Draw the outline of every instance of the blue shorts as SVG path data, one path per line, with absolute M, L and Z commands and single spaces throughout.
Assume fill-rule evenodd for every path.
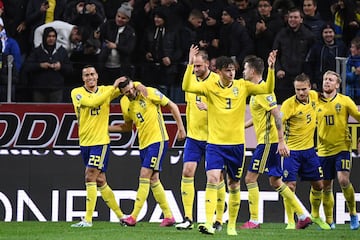
M 223 145 L 207 144 L 206 149 L 206 157 L 205 155 L 206 163 L 206 171 L 211 170 L 218 169 L 222 170 L 225 168 L 229 176 L 234 180 L 239 181 L 242 175 L 244 164 L 245 163 L 244 144 L 234 145 Z
M 106 172 L 109 159 L 109 154 L 110 146 L 111 145 L 107 144 L 106 145 L 86 146 L 80 146 L 80 147 L 82 158 L 86 167 L 99 169 L 102 172 Z
M 283 159 L 283 181 L 287 182 L 292 181 L 296 181 L 298 175 L 302 181 L 317 181 L 323 179 L 323 173 L 319 158 L 316 153 L 314 147 L 306 150 L 290 150 L 290 156 Z
M 142 167 L 150 169 L 152 169 L 155 171 L 161 171 L 162 169 L 162 162 L 166 154 L 168 147 L 168 141 L 163 141 L 165 142 L 157 142 L 152 144 L 141 150 L 140 149 L 140 154 L 142 165 Z
M 269 176 L 281 177 L 282 175 L 281 160 L 281 156 L 277 153 L 278 143 L 274 143 L 270 144 L 261 144 L 257 145 L 250 162 L 248 169 L 248 171 L 256 173 L 261 174 L 265 172 Z
M 187 138 L 185 144 L 183 160 L 184 164 L 186 162 L 195 162 L 199 163 L 204 155 L 205 157 L 206 143 L 207 145 L 206 141 L 201 141 L 190 138 Z
M 323 169 L 324 175 L 324 180 L 331 180 L 336 178 L 336 173 L 339 171 L 348 171 L 348 173 L 351 169 L 352 164 L 352 160 L 350 152 L 346 151 L 344 151 L 332 156 L 323 157 L 319 157 L 321 165 Z

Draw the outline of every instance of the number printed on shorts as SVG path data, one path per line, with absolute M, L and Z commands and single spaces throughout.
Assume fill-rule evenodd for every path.
M 323 172 L 323 170 L 321 166 L 319 168 L 318 166 L 319 175 L 322 179 L 324 177 Z
M 151 162 L 150 167 L 153 168 L 155 167 L 157 162 L 157 158 L 156 157 L 152 157 L 151 160 Z
M 259 159 L 255 159 L 253 164 L 252 165 L 252 170 L 254 170 L 258 171 L 259 169 L 260 164 L 260 160 Z
M 89 161 L 88 164 L 89 165 L 98 167 L 100 164 L 100 160 L 101 160 L 100 156 L 94 155 L 90 155 Z
M 237 172 L 237 176 L 236 174 L 235 177 L 240 179 L 242 175 L 243 169 L 244 168 L 238 168 Z
M 342 169 L 350 170 L 351 168 L 351 161 L 348 159 L 342 159 L 341 161 L 342 165 Z

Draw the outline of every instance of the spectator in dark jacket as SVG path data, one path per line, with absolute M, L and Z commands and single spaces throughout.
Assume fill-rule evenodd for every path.
M 265 69 L 263 77 L 266 77 L 267 73 L 267 60 L 268 56 L 272 49 L 273 44 L 276 34 L 286 25 L 280 15 L 276 12 L 272 12 L 271 0 L 259 0 L 257 7 L 258 11 L 257 21 L 255 27 L 256 28 L 255 35 L 255 55 L 263 59 L 265 64 Z
M 97 0 L 77 0 L 69 3 L 66 11 L 64 15 L 64 20 L 69 23 L 75 25 L 82 27 L 90 32 L 94 31 L 104 22 L 105 18 L 105 14 L 103 6 L 101 2 Z
M 230 6 L 225 7 L 222 14 L 222 20 L 223 24 L 220 29 L 219 38 L 219 47 L 220 55 L 231 57 L 235 61 L 238 68 L 236 73 L 241 73 L 243 69 L 239 69 L 242 65 L 242 63 L 245 57 L 250 54 L 253 54 L 254 48 L 253 40 L 250 37 L 246 28 L 244 27 L 238 22 L 236 20 L 238 16 L 238 11 L 236 7 L 232 5 L 228 5 Z M 236 76 L 237 78 L 240 76 Z
M 322 41 L 322 38 L 321 29 L 325 23 L 322 19 L 320 15 L 317 11 L 317 1 L 315 0 L 304 0 L 303 5 L 304 18 L 303 23 L 306 26 L 313 32 L 315 36 L 317 41 Z
M 305 72 L 310 78 L 312 84 L 312 88 L 321 91 L 322 87 L 322 81 L 324 73 L 329 70 L 336 71 L 336 57 L 346 57 L 348 50 L 343 42 L 339 39 L 335 39 L 335 31 L 333 23 L 325 23 L 320 30 L 322 37 L 322 41 L 317 43 L 311 48 L 310 53 L 306 59 Z
M 134 29 L 128 24 L 132 14 L 132 8 L 128 2 L 124 2 L 118 10 L 114 20 L 109 20 L 101 26 L 100 34 L 100 38 L 103 46 L 98 60 L 101 77 L 103 84 L 108 85 L 114 82 L 114 80 L 120 76 L 126 75 L 132 77 L 133 77 L 131 59 L 131 54 L 133 53 L 136 43 L 136 37 Z
M 293 95 L 293 81 L 296 76 L 304 72 L 304 65 L 307 54 L 315 42 L 315 35 L 307 28 L 302 23 L 303 18 L 300 9 L 295 8 L 288 11 L 288 26 L 282 29 L 275 37 L 273 48 L 278 50 L 278 55 L 275 67 L 276 77 L 275 93 L 279 103 L 282 103 L 287 98 Z
M 36 28 L 41 25 L 56 20 L 64 20 L 64 14 L 66 7 L 66 0 L 45 1 L 43 0 L 32 0 L 27 2 L 27 6 L 25 18 L 25 24 L 28 29 L 30 33 L 30 45 L 32 44 L 33 34 Z
M 145 62 L 143 66 L 143 72 L 142 81 L 147 85 L 155 87 L 168 96 L 176 102 L 180 102 L 183 101 L 183 93 L 180 87 L 180 83 L 177 78 L 178 74 L 178 65 L 182 55 L 181 44 L 179 34 L 167 25 L 167 19 L 166 10 L 165 12 L 162 6 L 154 11 L 154 25 L 146 29 L 144 40 L 142 46 L 145 59 Z
M 360 104 L 360 37 L 356 37 L 351 41 L 350 54 L 346 63 L 346 95 L 350 97 L 358 104 Z
M 29 84 L 32 89 L 32 100 L 35 102 L 54 102 L 58 103 L 63 102 L 63 92 L 65 76 L 70 73 L 72 68 L 69 60 L 67 51 L 60 45 L 56 44 L 57 34 L 55 28 L 49 27 L 44 29 L 43 38 L 43 43 L 32 50 L 27 60 L 26 59 L 25 70 L 29 76 Z

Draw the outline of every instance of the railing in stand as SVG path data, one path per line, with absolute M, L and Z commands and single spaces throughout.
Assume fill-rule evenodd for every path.
M 342 82 L 341 87 L 341 93 L 344 94 L 346 93 L 346 64 L 347 58 L 345 57 L 336 57 L 336 71 L 339 75 L 340 74 Z
M 12 102 L 12 76 L 12 72 L 14 57 L 12 55 L 8 55 L 7 58 L 8 66 L 8 77 L 7 94 L 7 101 L 8 103 Z

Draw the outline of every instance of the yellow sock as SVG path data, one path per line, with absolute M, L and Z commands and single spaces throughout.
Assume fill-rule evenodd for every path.
M 249 204 L 250 220 L 257 221 L 258 221 L 258 217 L 259 201 L 259 190 L 258 183 L 256 182 L 254 183 L 252 183 L 246 184 L 248 191 L 249 195 L 248 199 Z
M 109 208 L 113 210 L 113 211 L 119 219 L 123 217 L 124 215 L 120 208 L 118 203 L 115 198 L 114 194 L 112 190 L 107 183 L 105 185 L 99 188 L 99 190 L 103 199 Z
M 240 185 L 238 188 L 234 189 L 229 189 L 229 199 L 228 203 L 229 207 L 229 214 L 228 227 L 236 228 L 236 222 L 238 214 L 240 207 Z
M 144 178 L 139 178 L 139 186 L 137 192 L 136 198 L 133 211 L 132 210 L 131 216 L 135 218 L 133 219 L 136 219 L 144 203 L 147 198 L 149 193 L 150 179 Z
M 219 184 L 217 190 L 217 197 L 216 214 L 216 220 L 214 221 L 217 221 L 222 224 L 222 222 L 225 206 L 225 201 L 226 193 L 225 182 L 222 180 Z
M 194 177 L 184 177 L 183 175 L 181 182 L 181 194 L 185 217 L 187 217 L 191 220 L 193 220 L 193 205 L 195 193 L 194 184 Z
M 330 224 L 333 223 L 333 216 L 334 200 L 334 196 L 332 190 L 328 191 L 323 191 L 323 206 L 326 219 L 326 222 Z
M 298 215 L 303 215 L 303 211 L 300 205 L 297 200 L 296 201 L 295 195 L 287 185 L 283 183 L 280 187 L 275 190 L 283 197 L 284 201 L 285 210 L 287 214 L 288 218 L 288 223 L 295 223 L 294 217 L 294 213 L 296 213 Z
M 151 185 L 151 189 L 154 197 L 157 203 L 159 203 L 164 215 L 164 218 L 171 218 L 172 216 L 172 214 L 169 205 L 167 201 L 165 192 L 160 180 Z
M 94 210 L 96 205 L 97 197 L 97 186 L 96 182 L 87 182 L 86 185 L 86 190 L 87 194 L 86 199 L 86 208 L 85 221 L 88 222 L 92 222 L 92 218 Z
M 321 204 L 322 198 L 322 190 L 319 191 L 312 188 L 311 187 L 310 193 L 309 200 L 310 198 L 311 210 L 311 216 L 315 218 L 318 218 L 319 216 L 319 209 Z
M 353 186 L 350 182 L 349 185 L 343 188 L 342 189 L 343 194 L 346 200 L 346 202 L 350 215 L 356 215 L 356 209 L 355 194 Z
M 212 225 L 213 223 L 213 218 L 215 211 L 217 203 L 217 186 L 216 184 L 208 183 L 206 184 L 205 197 L 205 205 L 206 221 L 207 223 Z

